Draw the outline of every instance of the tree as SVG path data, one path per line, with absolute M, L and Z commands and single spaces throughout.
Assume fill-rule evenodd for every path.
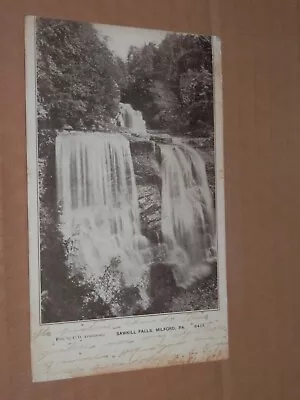
M 99 126 L 114 117 L 117 112 L 120 95 L 119 83 L 122 79 L 122 73 L 120 69 L 120 61 L 116 60 L 108 48 L 105 38 L 101 37 L 91 24 L 67 21 L 45 19 L 41 18 L 37 20 L 37 78 L 38 100 L 38 115 L 40 127 L 61 128 L 66 124 L 74 128 L 90 128 L 94 126 Z
M 189 34 L 172 34 L 167 35 L 158 47 L 151 43 L 146 45 L 141 49 L 131 48 L 128 57 L 128 86 L 124 97 L 143 113 L 149 127 L 165 129 L 175 132 L 198 131 L 205 136 L 213 129 L 213 83 L 211 42 L 208 37 Z

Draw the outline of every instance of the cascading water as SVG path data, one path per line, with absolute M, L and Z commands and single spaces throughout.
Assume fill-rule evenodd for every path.
M 137 110 L 134 110 L 130 104 L 124 103 L 120 103 L 120 113 L 118 119 L 121 126 L 130 130 L 131 132 L 136 134 L 144 138 L 149 138 L 150 136 L 146 129 L 146 124 L 144 120 L 141 112 Z
M 166 244 L 168 249 L 168 262 L 174 266 L 174 276 L 178 286 L 187 287 L 197 279 L 209 274 L 210 270 L 209 264 L 212 250 L 215 246 L 215 224 L 212 198 L 208 183 L 205 164 L 200 154 L 188 145 L 178 143 L 173 145 L 160 145 L 162 158 L 161 172 L 162 182 L 162 230 L 163 240 Z
M 122 273 L 126 286 L 138 285 L 146 270 L 146 265 L 149 260 L 150 254 L 147 239 L 141 235 L 140 227 L 138 197 L 129 143 L 127 139 L 119 134 L 92 133 L 59 134 L 56 139 L 57 194 L 61 209 L 61 227 L 66 238 L 75 237 L 78 248 L 77 260 L 87 268 L 87 273 L 99 277 L 103 276 L 105 270 L 111 263 L 112 259 L 116 257 L 120 259 L 118 267 Z

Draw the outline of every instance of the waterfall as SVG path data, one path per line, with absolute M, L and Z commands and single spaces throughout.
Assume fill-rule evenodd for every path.
M 105 270 L 111 263 L 112 259 L 116 257 L 120 259 L 119 269 L 122 273 L 126 285 L 137 285 L 145 272 L 150 255 L 147 239 L 141 235 L 140 228 L 138 197 L 129 143 L 125 137 L 119 134 L 95 133 L 72 133 L 58 135 L 56 139 L 56 161 L 57 191 L 58 201 L 61 208 L 61 228 L 66 238 L 75 237 L 78 248 L 78 254 L 77 259 L 86 266 L 91 275 L 99 277 L 103 276 Z
M 146 124 L 144 120 L 141 112 L 137 110 L 134 110 L 130 104 L 122 103 L 120 103 L 120 113 L 118 119 L 121 126 L 128 129 L 133 133 L 145 138 L 149 138 L 150 136 L 146 129 Z
M 208 183 L 205 163 L 198 151 L 187 145 L 178 143 L 173 145 L 164 144 L 160 145 L 162 157 L 161 173 L 162 179 L 162 229 L 163 241 L 168 245 L 168 262 L 174 265 L 174 276 L 178 286 L 187 287 L 196 279 L 210 273 L 209 263 L 211 258 L 211 252 L 214 248 L 215 236 L 215 228 L 213 202 Z

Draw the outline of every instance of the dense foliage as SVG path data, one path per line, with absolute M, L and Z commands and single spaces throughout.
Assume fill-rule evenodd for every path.
M 98 32 L 90 24 L 57 20 L 39 19 L 37 25 L 37 68 L 38 108 L 40 127 L 62 128 L 65 124 L 77 129 L 99 127 L 117 114 L 120 95 L 118 83 L 124 78 L 120 73 L 120 61 L 114 57 L 108 48 L 104 37 L 100 37 Z
M 208 37 L 189 34 L 167 34 L 164 40 L 158 45 L 150 43 L 141 48 L 131 47 L 126 63 L 110 51 L 105 37 L 101 36 L 91 24 L 67 21 L 39 19 L 37 27 L 37 60 L 38 108 L 40 127 L 60 128 L 66 125 L 76 129 L 98 129 L 112 120 L 116 116 L 120 99 L 131 104 L 135 108 L 142 112 L 149 128 L 167 130 L 171 132 L 195 132 L 201 136 L 211 133 L 213 126 L 213 88 L 211 43 Z
M 157 129 L 163 128 L 172 132 L 180 131 L 185 133 L 197 130 L 198 135 L 202 136 L 212 132 L 213 126 L 213 90 L 212 67 L 212 56 L 210 38 L 188 34 L 168 34 L 162 42 L 157 46 L 151 43 L 146 45 L 142 49 L 131 47 L 128 57 L 128 87 L 123 93 L 124 98 L 142 112 L 150 128 Z

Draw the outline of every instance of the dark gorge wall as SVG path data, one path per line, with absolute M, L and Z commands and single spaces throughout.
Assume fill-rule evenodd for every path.
M 140 217 L 142 234 L 148 238 L 152 242 L 156 243 L 161 240 L 161 185 L 160 168 L 157 156 L 158 149 L 154 142 L 144 141 L 132 141 L 130 145 L 138 193 L 138 198 L 140 210 Z

